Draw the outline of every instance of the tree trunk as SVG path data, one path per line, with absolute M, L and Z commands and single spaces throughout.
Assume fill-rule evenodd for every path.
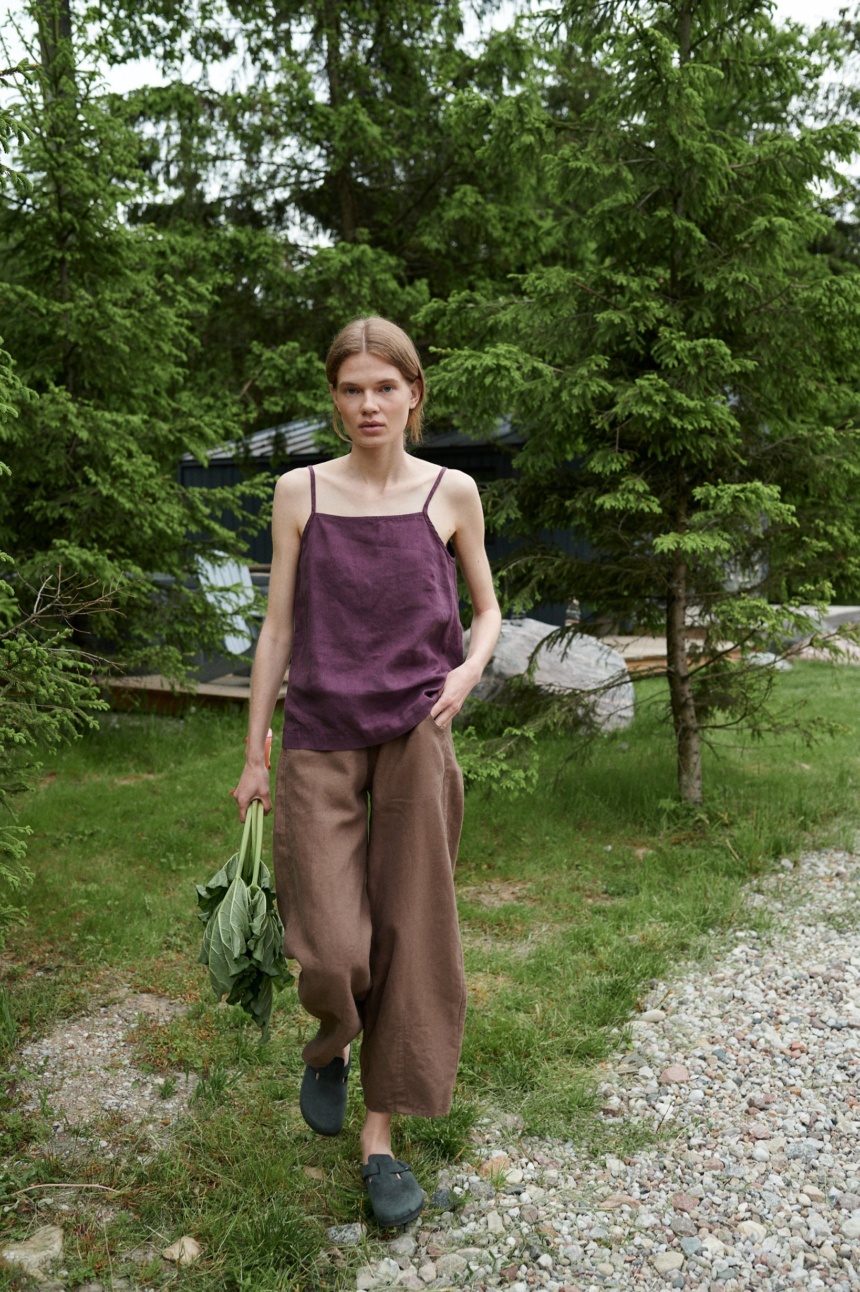
M 691 680 L 688 669 L 686 636 L 687 572 L 686 560 L 680 552 L 674 558 L 667 600 L 666 634 L 667 640 L 667 672 L 676 745 L 679 794 L 684 803 L 698 804 L 702 802 L 702 773 L 700 733 Z
M 339 110 L 343 101 L 341 78 L 341 27 L 339 5 L 327 0 L 324 9 L 324 21 L 325 63 L 330 105 L 335 113 Z M 342 240 L 349 242 L 355 241 L 357 229 L 357 219 L 352 175 L 348 161 L 335 158 L 331 174 L 338 200 Z
M 673 558 L 666 609 L 667 671 L 676 748 L 679 795 L 685 803 L 699 804 L 702 800 L 701 738 L 687 659 L 686 624 L 687 594 L 687 563 L 680 550 Z M 679 11 L 679 57 L 682 67 L 690 60 L 692 39 L 692 0 L 682 0 Z M 671 289 L 675 300 L 680 299 L 682 269 L 678 249 L 673 246 L 671 265 Z M 680 481 L 680 511 L 677 528 L 682 533 L 687 528 L 686 486 Z M 679 175 L 679 189 L 674 202 L 676 215 L 684 217 L 683 189 L 684 177 Z
M 72 145 L 67 132 L 77 128 L 75 63 L 72 45 L 72 21 L 70 0 L 34 0 L 32 11 L 37 23 L 41 62 L 40 87 L 45 115 L 45 130 L 54 159 L 54 172 L 49 178 L 55 191 L 57 222 L 57 292 L 59 301 L 68 302 L 70 293 L 70 247 L 75 237 L 75 221 L 68 221 L 69 192 L 65 181 L 64 158 Z M 71 395 L 75 395 L 76 377 L 74 360 L 75 346 L 66 327 L 63 342 L 63 368 L 62 383 Z
M 70 48 L 72 37 L 72 26 L 70 0 L 34 0 L 33 11 L 37 23 L 42 69 L 42 97 L 64 97 L 70 87 L 68 83 L 71 69 L 63 66 L 58 57 L 60 42 L 67 42 Z

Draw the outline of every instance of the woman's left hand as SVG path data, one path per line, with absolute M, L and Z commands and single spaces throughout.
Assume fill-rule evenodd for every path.
M 429 714 L 441 729 L 447 728 L 461 709 L 468 696 L 480 678 L 480 673 L 468 660 L 448 673 L 441 692 Z

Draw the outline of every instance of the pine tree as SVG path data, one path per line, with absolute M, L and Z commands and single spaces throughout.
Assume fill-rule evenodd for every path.
M 148 143 L 150 171 L 158 185 L 150 196 L 131 209 L 131 216 L 183 234 L 192 268 L 210 256 L 219 258 L 218 306 L 201 319 L 200 381 L 204 383 L 211 354 L 246 401 L 251 426 L 320 411 L 326 406 L 320 358 L 343 321 L 360 313 L 383 313 L 411 328 L 429 296 L 492 283 L 532 266 L 548 227 L 530 168 L 534 152 L 525 100 L 513 92 L 532 74 L 533 45 L 514 30 L 494 33 L 482 50 L 466 49 L 461 0 L 332 4 L 330 0 L 200 0 L 186 9 L 158 0 L 141 4 L 114 0 L 94 7 L 115 61 L 144 54 L 157 59 L 169 83 L 135 92 L 127 103 Z M 512 105 L 503 147 L 485 150 L 485 126 L 502 97 Z M 228 69 L 245 58 L 239 84 L 223 88 Z M 192 85 L 183 76 L 189 57 L 202 67 Z M 435 338 L 429 333 L 417 338 L 427 352 Z M 322 388 L 322 400 L 302 393 L 315 386 Z
M 145 184 L 138 139 L 101 90 L 94 52 L 73 24 L 68 0 L 33 0 L 29 11 L 39 36 L 40 72 L 23 91 L 19 114 L 26 137 L 20 147 L 20 168 L 30 183 L 24 193 L 7 184 L 0 209 L 0 236 L 7 250 L 0 274 L 0 305 L 6 342 L 28 396 L 16 401 L 17 418 L 2 427 L 2 449 L 12 475 L 0 502 L 0 545 L 13 557 L 19 577 L 33 587 L 60 567 L 65 580 L 90 590 L 90 600 L 107 597 L 118 614 L 99 617 L 98 631 L 123 661 L 178 674 L 200 648 L 216 648 L 225 635 L 223 615 L 200 596 L 194 575 L 200 555 L 242 552 L 242 537 L 221 523 L 224 509 L 244 516 L 242 497 L 263 492 L 258 485 L 231 490 L 186 490 L 177 483 L 178 458 L 188 450 L 199 453 L 239 433 L 239 405 L 216 386 L 208 393 L 190 389 L 187 377 L 198 317 L 210 308 L 211 284 L 173 275 L 177 256 L 169 235 L 150 228 L 130 228 L 123 219 L 125 205 L 139 197 Z M 73 620 L 80 641 L 96 630 L 87 615 Z
M 17 824 L 13 805 L 15 797 L 31 785 L 41 755 L 92 722 L 94 713 L 103 706 L 97 689 L 92 683 L 90 662 L 68 644 L 68 631 L 56 626 L 57 611 L 64 615 L 80 608 L 82 598 L 55 578 L 45 581 L 34 599 L 11 566 L 8 554 L 0 550 L 0 949 L 10 926 L 25 918 L 20 902 L 33 877 L 25 862 L 27 830 Z M 0 343 L 0 432 L 10 427 L 28 393 L 15 372 L 11 358 Z M 0 107 L 0 153 L 8 153 L 13 142 L 22 138 L 22 126 L 8 110 Z M 25 63 L 0 72 L 0 86 L 35 70 Z M 0 169 L 19 192 L 27 192 L 26 180 L 4 162 Z M 0 479 L 8 489 L 9 468 L 0 461 Z
M 830 597 L 837 573 L 843 595 L 860 591 L 860 444 L 852 423 L 860 374 L 860 275 L 849 265 L 836 274 L 818 247 L 831 226 L 816 193 L 839 180 L 836 166 L 858 146 L 854 125 L 805 120 L 808 92 L 836 52 L 827 33 L 811 39 L 773 24 L 769 5 L 752 0 L 667 1 L 616 6 L 611 24 L 595 25 L 592 6 L 565 8 L 569 39 L 590 50 L 600 71 L 593 99 L 574 122 L 551 120 L 553 147 L 546 160 L 555 181 L 555 211 L 567 253 L 517 281 L 516 290 L 491 302 L 457 296 L 430 309 L 432 323 L 447 327 L 453 351 L 444 364 L 446 395 L 469 422 L 511 412 L 529 435 L 513 482 L 495 497 L 496 514 L 528 540 L 509 573 L 510 586 L 527 602 L 578 600 L 596 614 L 666 636 L 668 685 L 682 799 L 702 800 L 701 741 L 706 726 L 751 719 L 750 676 L 726 661 L 727 644 L 777 644 L 807 621 L 801 603 Z M 591 555 L 572 555 L 535 535 L 571 529 L 588 540 Z M 706 640 L 698 645 L 687 637 L 691 616 L 706 626 Z

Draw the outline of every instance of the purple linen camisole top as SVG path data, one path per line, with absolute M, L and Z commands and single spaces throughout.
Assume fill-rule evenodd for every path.
M 455 558 L 429 520 L 428 507 L 446 469 L 440 471 L 420 512 L 378 516 L 345 516 L 317 512 L 314 470 L 310 467 L 311 513 L 301 538 L 295 599 L 293 647 L 285 709 L 283 744 L 286 749 L 341 750 L 373 746 L 404 734 L 428 716 L 449 671 L 463 663 L 463 642 L 459 614 Z

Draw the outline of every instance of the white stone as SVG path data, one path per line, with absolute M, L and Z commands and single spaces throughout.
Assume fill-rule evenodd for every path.
M 388 1244 L 388 1249 L 392 1256 L 409 1258 L 413 1256 L 416 1250 L 417 1246 L 416 1240 L 408 1235 L 400 1235 Z
M 505 1231 L 505 1226 L 501 1217 L 497 1211 L 493 1210 L 487 1214 L 487 1227 L 490 1233 L 497 1234 L 503 1234 Z
M 478 698 L 489 698 L 498 693 L 505 680 L 525 674 L 532 653 L 538 648 L 533 678 L 538 687 L 559 692 L 580 691 L 587 708 L 601 729 L 609 731 L 629 727 L 634 715 L 634 691 L 624 659 L 617 651 L 595 638 L 579 633 L 571 635 L 560 645 L 541 648 L 541 644 L 554 629 L 553 625 L 528 618 L 503 621 L 500 637 L 483 677 L 472 693 Z
M 652 1262 L 655 1268 L 659 1273 L 664 1274 L 679 1270 L 684 1266 L 684 1257 L 680 1252 L 669 1251 L 657 1253 L 651 1257 Z
M 44 1265 L 61 1258 L 63 1251 L 63 1230 L 57 1226 L 46 1226 L 37 1230 L 27 1239 L 20 1243 L 12 1243 L 0 1248 L 0 1258 L 11 1264 L 17 1265 L 32 1277 L 44 1281 Z
M 767 1235 L 767 1228 L 762 1224 L 752 1220 L 746 1220 L 739 1223 L 737 1227 L 739 1233 L 744 1237 L 752 1240 L 756 1242 L 761 1242 Z
M 161 1253 L 164 1258 L 174 1263 L 181 1265 L 191 1264 L 199 1258 L 202 1249 L 196 1239 L 188 1235 L 183 1235 Z
M 853 1213 L 843 1221 L 840 1228 L 843 1236 L 848 1239 L 856 1239 L 860 1238 L 860 1211 Z
M 419 1278 L 426 1284 L 434 1282 L 437 1276 L 435 1263 L 428 1261 L 419 1268 L 418 1273 Z
M 666 1012 L 661 1009 L 651 1009 L 643 1012 L 638 1016 L 638 1021 L 649 1023 L 656 1023 L 664 1021 L 666 1017 Z
M 772 668 L 777 671 L 790 671 L 793 666 L 789 660 L 776 655 L 772 652 L 764 651 L 750 653 L 747 657 L 747 662 L 755 666 Z

